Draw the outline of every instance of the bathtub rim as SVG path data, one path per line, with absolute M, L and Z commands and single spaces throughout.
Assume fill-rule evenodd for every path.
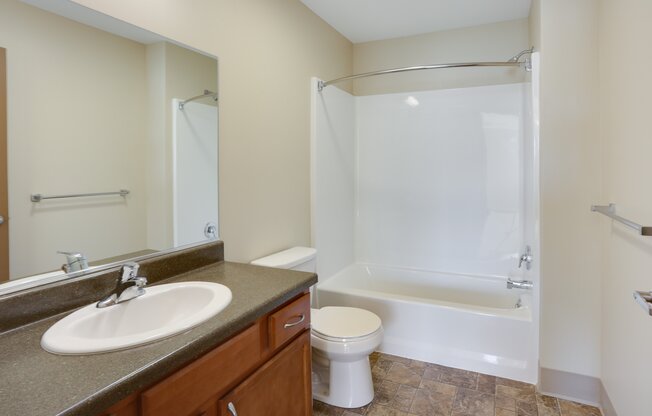
M 356 262 L 347 266 L 328 278 L 316 284 L 317 300 L 319 307 L 323 307 L 319 301 L 319 291 L 325 291 L 345 295 L 357 296 L 369 299 L 392 301 L 404 304 L 417 304 L 463 311 L 484 316 L 492 316 L 529 322 L 533 322 L 532 299 L 533 294 L 529 291 L 518 289 L 510 289 L 518 295 L 520 305 L 513 308 L 503 308 L 475 305 L 468 303 L 454 302 L 407 295 L 397 294 L 367 289 L 359 289 L 342 284 L 343 272 L 355 267 L 375 267 L 386 269 L 402 270 L 415 272 L 432 273 L 469 277 L 492 281 L 507 281 L 507 276 L 487 275 L 477 275 L 460 273 L 433 271 L 419 269 L 390 266 L 361 262 Z M 366 278 L 374 277 L 365 273 Z

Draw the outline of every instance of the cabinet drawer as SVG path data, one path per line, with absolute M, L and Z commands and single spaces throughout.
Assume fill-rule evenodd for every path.
M 270 315 L 268 319 L 270 349 L 274 350 L 281 346 L 296 335 L 305 330 L 310 328 L 310 294 L 306 294 Z
M 211 398 L 223 393 L 231 388 L 260 363 L 262 355 L 261 323 L 256 324 L 177 372 L 143 393 L 141 397 L 142 412 L 143 416 L 179 416 L 196 414 L 200 406 Z

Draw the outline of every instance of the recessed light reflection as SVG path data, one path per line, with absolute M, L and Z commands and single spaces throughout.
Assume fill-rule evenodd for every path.
M 405 99 L 405 102 L 408 106 L 415 107 L 419 105 L 419 101 L 414 97 L 412 96 L 410 96 Z

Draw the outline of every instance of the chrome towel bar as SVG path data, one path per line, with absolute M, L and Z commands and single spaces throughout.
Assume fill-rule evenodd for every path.
M 121 190 L 113 192 L 86 193 L 78 194 L 56 195 L 47 196 L 40 194 L 32 194 L 30 197 L 31 202 L 35 202 L 37 203 L 47 199 L 54 199 L 73 198 L 84 197 L 103 196 L 118 195 L 123 197 L 129 194 L 130 190 L 122 189 Z
M 652 236 L 652 226 L 643 226 L 634 222 L 624 218 L 616 214 L 616 208 L 615 204 L 611 203 L 607 206 L 593 205 L 591 207 L 591 211 L 600 213 L 611 218 L 616 221 L 621 223 L 630 228 L 636 231 L 639 235 L 646 236 Z

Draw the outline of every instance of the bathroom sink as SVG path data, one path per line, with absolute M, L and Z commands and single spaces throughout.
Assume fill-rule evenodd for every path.
M 46 350 L 56 354 L 73 355 L 98 353 L 125 349 L 153 342 L 185 331 L 204 322 L 219 313 L 230 303 L 232 296 L 230 289 L 222 284 L 204 282 L 186 282 L 147 287 L 144 295 L 106 308 L 97 308 L 95 303 L 76 311 L 60 320 L 47 330 L 41 340 L 41 346 Z

